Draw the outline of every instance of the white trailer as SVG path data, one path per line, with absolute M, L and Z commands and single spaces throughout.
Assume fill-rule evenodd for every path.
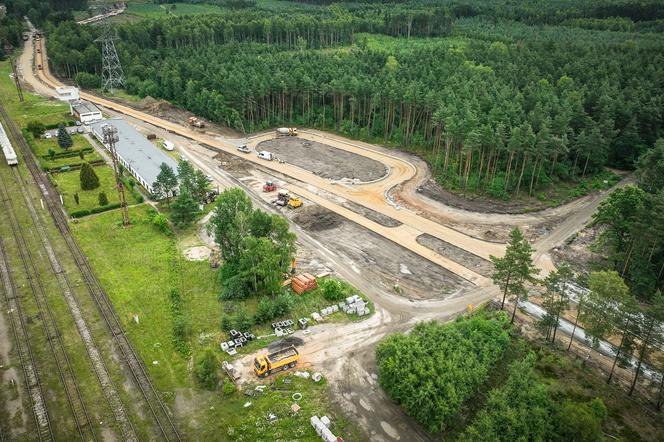
M 6 159 L 7 164 L 11 166 L 18 164 L 17 156 L 1 123 L 0 124 L 0 146 Z

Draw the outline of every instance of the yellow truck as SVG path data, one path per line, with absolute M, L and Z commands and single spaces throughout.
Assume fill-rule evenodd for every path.
M 297 208 L 301 207 L 303 204 L 302 200 L 300 198 L 296 197 L 290 197 L 290 198 L 287 204 L 288 208 L 294 209 Z
M 284 348 L 272 353 L 257 356 L 254 361 L 254 371 L 259 378 L 263 378 L 275 372 L 284 370 L 295 367 L 300 357 L 299 353 L 295 347 L 291 345 L 291 346 Z

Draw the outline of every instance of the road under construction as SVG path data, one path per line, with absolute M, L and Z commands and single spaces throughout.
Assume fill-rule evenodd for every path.
M 416 239 L 425 234 L 435 237 L 485 260 L 504 254 L 505 244 L 475 237 L 422 215 L 421 210 L 435 212 L 442 209 L 423 198 L 417 200 L 417 211 L 392 200 L 391 193 L 396 187 L 413 190 L 425 178 L 421 165 L 372 145 L 313 130 L 300 130 L 300 137 L 379 162 L 385 166 L 386 174 L 375 180 L 363 182 L 324 178 L 294 164 L 262 160 L 252 154 L 237 152 L 238 143 L 175 123 L 92 93 L 82 92 L 81 98 L 109 110 L 196 142 L 200 145 L 238 157 L 243 161 L 284 177 L 288 190 L 378 235 L 459 276 L 475 286 L 456 296 L 443 299 L 415 300 L 402 298 L 374 287 L 359 275 L 345 269 L 342 263 L 334 270 L 373 299 L 376 305 L 376 314 L 367 321 L 319 329 L 312 340 L 299 349 L 303 359 L 311 363 L 329 366 L 328 374 L 331 380 L 344 379 L 334 385 L 339 402 L 356 416 L 362 426 L 378 440 L 424 440 L 429 439 L 408 420 L 403 418 L 402 412 L 384 396 L 372 376 L 373 345 L 387 333 L 409 329 L 417 321 L 432 319 L 448 319 L 465 310 L 469 304 L 477 305 L 497 295 L 498 291 L 489 278 L 419 243 Z M 547 253 L 585 226 L 601 201 L 609 192 L 584 200 L 582 205 L 574 207 L 563 220 L 534 243 L 536 265 L 545 273 L 555 268 Z M 20 62 L 22 78 L 39 94 L 55 97 L 55 88 L 63 84 L 50 73 L 44 40 L 28 41 Z M 183 154 L 197 165 L 225 184 L 233 184 L 210 161 L 212 155 L 202 156 L 196 151 L 183 149 Z M 388 227 L 340 204 L 338 197 L 398 221 L 399 225 Z M 499 215 L 494 222 L 520 225 L 530 218 L 520 215 Z M 314 240 L 303 238 L 305 245 L 314 248 L 332 262 L 339 262 L 335 256 Z M 275 137 L 273 133 L 251 136 L 244 140 L 249 147 L 256 149 L 259 144 Z M 449 217 L 462 216 L 473 219 L 473 215 L 450 210 Z M 495 217 L 481 214 L 483 224 L 490 225 Z M 411 200 L 419 195 L 411 191 L 408 195 Z M 398 422 L 398 428 L 389 423 Z

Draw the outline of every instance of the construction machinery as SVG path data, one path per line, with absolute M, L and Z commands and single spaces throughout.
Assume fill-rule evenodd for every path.
M 298 134 L 297 128 L 293 128 L 284 127 L 276 129 L 276 132 L 278 136 L 297 136 Z
M 263 192 L 272 192 L 276 190 L 277 188 L 276 183 L 275 185 L 273 181 L 266 181 L 264 185 L 263 186 Z
M 195 116 L 192 116 L 188 118 L 188 124 L 192 126 L 197 128 L 201 128 L 205 127 L 205 123 L 202 120 Z
M 280 190 L 278 193 L 277 199 L 274 203 L 278 206 L 282 206 L 282 207 L 287 205 L 290 199 L 290 195 L 288 191 L 286 190 Z
M 289 199 L 287 204 L 288 208 L 293 209 L 301 207 L 303 204 L 302 200 L 298 197 L 297 197 L 294 196 Z
M 272 353 L 258 355 L 254 361 L 254 371 L 259 378 L 263 378 L 275 372 L 284 370 L 295 367 L 300 357 L 298 350 L 292 345 Z

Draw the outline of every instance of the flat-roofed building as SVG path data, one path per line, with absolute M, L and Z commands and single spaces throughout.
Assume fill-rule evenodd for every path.
M 71 86 L 62 86 L 60 87 L 56 87 L 57 98 L 62 101 L 69 102 L 76 101 L 80 100 L 80 96 L 79 89 L 75 87 Z
M 102 112 L 93 104 L 89 102 L 85 101 L 78 101 L 76 102 L 71 102 L 70 104 L 71 112 L 81 123 L 85 124 L 89 124 L 95 121 L 103 120 Z
M 143 136 L 124 119 L 118 118 L 94 122 L 90 125 L 92 133 L 103 145 L 103 127 L 107 125 L 115 126 L 119 140 L 116 143 L 116 151 L 120 162 L 129 173 L 150 193 L 155 193 L 152 186 L 156 180 L 162 163 L 168 164 L 177 174 L 177 162 L 166 154 Z

